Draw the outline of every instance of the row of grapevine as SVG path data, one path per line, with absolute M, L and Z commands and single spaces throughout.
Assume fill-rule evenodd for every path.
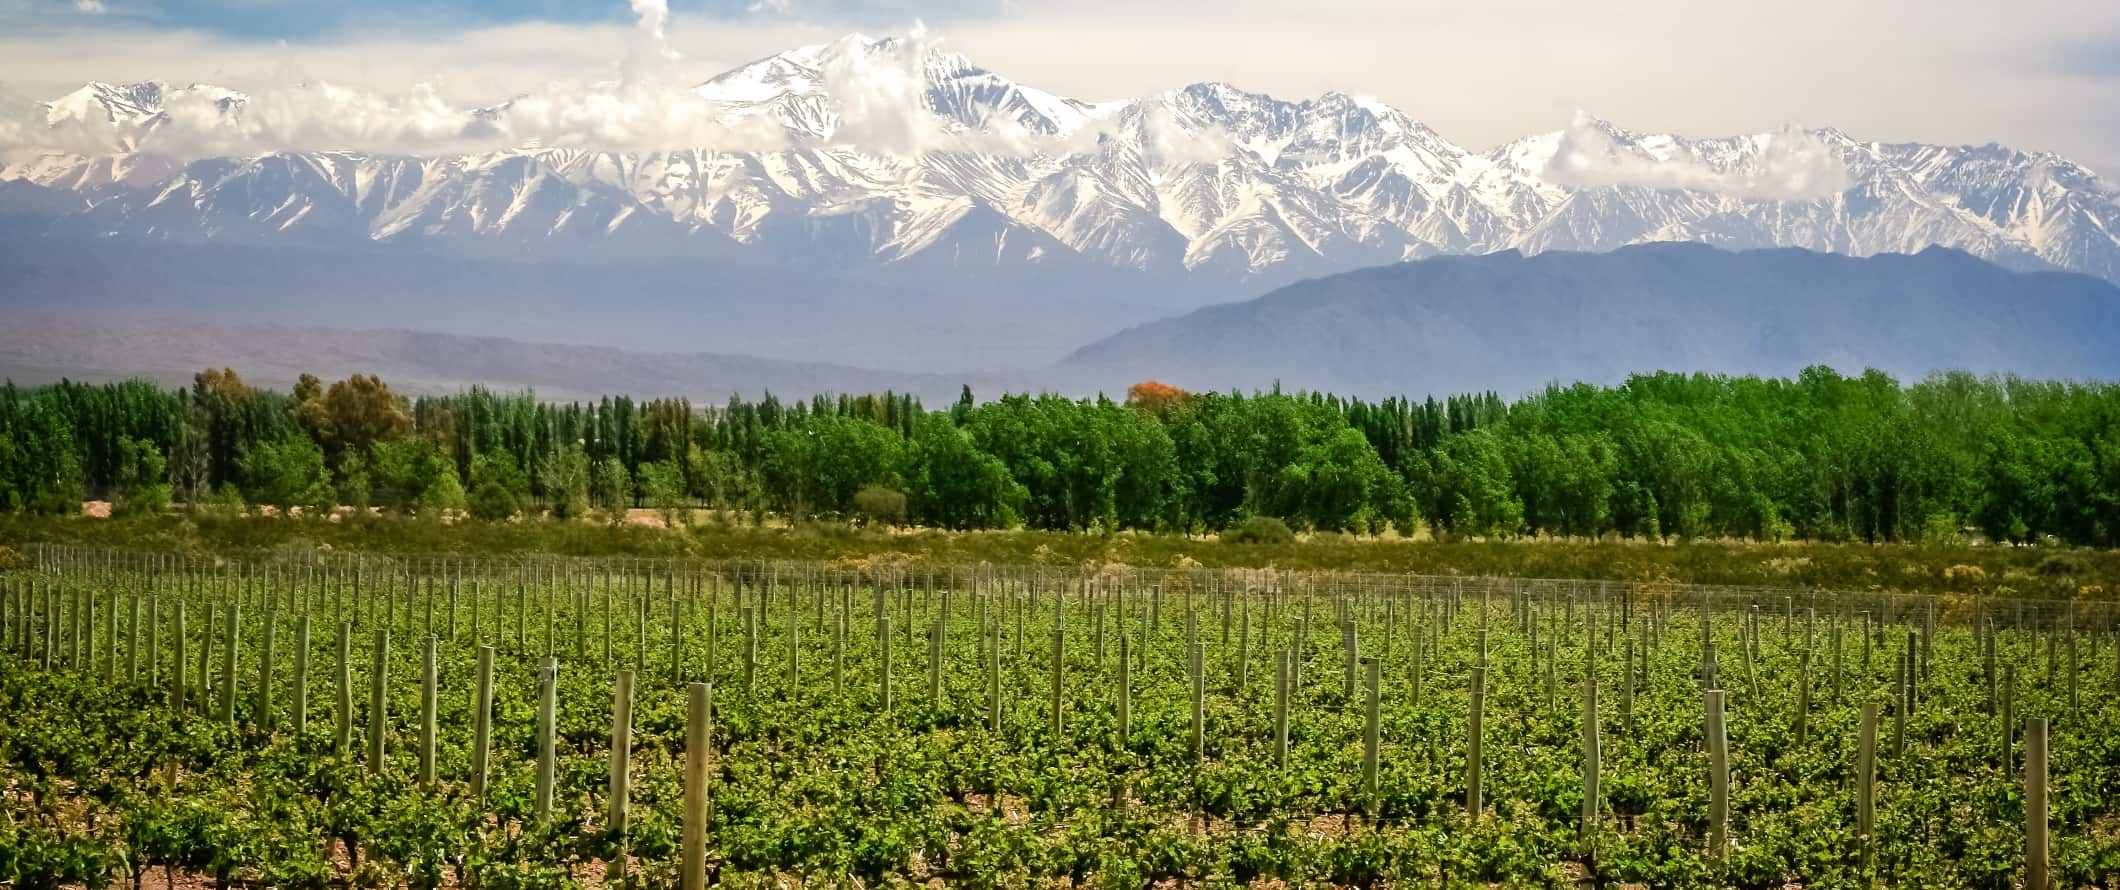
M 391 558 L 306 553 L 207 563 L 160 554 L 44 548 L 30 570 L 0 579 L 0 650 L 7 652 L 0 754 L 17 788 L 68 788 L 102 816 L 85 864 L 36 873 L 93 883 L 163 865 L 256 884 L 348 879 L 364 861 L 411 885 L 553 885 L 599 880 L 930 879 L 992 885 L 1059 877 L 1123 886 L 1163 878 L 1204 881 L 1642 882 L 1676 886 L 1818 884 L 2083 885 L 2120 875 L 2120 643 L 2110 605 L 1515 579 L 1009 567 Z M 210 795 L 241 812 L 270 808 L 241 794 L 269 764 L 301 798 L 288 824 L 338 843 L 239 858 L 161 851 L 131 835 L 167 801 Z M 29 736 L 105 718 L 110 707 L 144 730 L 108 770 Z M 69 833 L 57 793 L 24 809 L 15 837 Z M 226 758 L 206 758 L 183 737 L 207 737 Z M 431 814 L 408 829 L 404 800 Z

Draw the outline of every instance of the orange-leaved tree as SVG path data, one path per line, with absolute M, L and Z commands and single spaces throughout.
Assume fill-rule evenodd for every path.
M 1190 394 L 1180 388 L 1158 381 L 1151 380 L 1135 383 L 1128 388 L 1126 404 L 1151 413 L 1160 414 L 1188 398 Z

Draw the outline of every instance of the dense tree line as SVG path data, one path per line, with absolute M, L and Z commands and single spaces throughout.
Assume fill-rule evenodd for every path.
M 1303 529 L 1375 532 L 1426 525 L 1438 534 L 1952 541 L 1973 530 L 1998 540 L 2113 544 L 2120 539 L 2120 387 L 1941 374 L 1907 386 L 1877 371 L 1854 377 L 1815 367 L 1792 379 L 1666 374 L 1637 376 L 1618 386 L 1556 386 L 1511 403 L 1491 394 L 1368 402 L 1313 393 L 1186 393 L 1156 383 L 1135 386 L 1125 401 L 1015 395 L 978 403 L 968 389 L 948 410 L 930 411 L 905 394 L 730 401 L 712 408 L 677 400 L 553 403 L 476 388 L 455 396 L 406 398 L 366 375 L 328 383 L 306 376 L 286 394 L 247 386 L 232 370 L 202 371 L 189 389 L 165 390 L 144 382 L 0 388 L 0 509 L 67 513 L 85 496 L 110 498 L 116 511 L 158 511 L 174 499 L 206 507 L 254 504 L 312 512 L 346 504 L 419 514 L 461 510 L 489 519 L 541 512 L 567 518 L 630 507 L 710 507 L 748 517 L 845 518 L 957 528 L 1213 530 L 1263 516 Z

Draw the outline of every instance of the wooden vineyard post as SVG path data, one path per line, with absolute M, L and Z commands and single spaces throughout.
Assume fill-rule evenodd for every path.
M 1093 672 L 1101 673 L 1105 657 L 1105 616 L 1103 603 L 1092 599 L 1090 604 L 1092 636 Z
M 1986 694 L 1985 701 L 1986 712 L 1991 715 L 1998 713 L 1998 675 L 1996 663 L 1995 638 L 1992 627 L 1983 636 L 1982 646 L 1983 668 L 1983 676 Z
M 648 652 L 647 637 L 647 620 L 651 590 L 644 590 L 631 597 L 631 611 L 634 617 L 634 631 L 629 663 L 638 671 L 645 671 L 647 667 Z M 789 613 L 791 622 L 800 617 L 792 608 Z M 765 615 L 761 612 L 761 623 Z
M 931 625 L 928 635 L 929 648 L 928 657 L 929 676 L 928 689 L 928 699 L 931 707 L 939 709 L 942 704 L 942 665 L 944 624 L 942 619 L 938 617 Z
M 555 737 L 558 659 L 548 654 L 541 661 L 538 676 L 538 695 L 536 735 L 536 750 L 537 756 L 534 798 L 534 816 L 541 823 L 550 818 L 553 804 L 557 754 Z
M 985 635 L 985 657 L 988 688 L 988 727 L 990 732 L 1000 732 L 1003 710 L 1000 664 L 1001 653 L 1000 630 L 998 623 Z M 1122 653 L 1126 642 L 1122 637 Z
M 2072 629 L 2068 635 L 2066 647 L 2066 670 L 2068 677 L 2068 691 L 2069 715 L 2072 721 L 2080 715 L 2079 664 L 2079 651 L 2076 637 Z
M 1857 841 L 1862 872 L 1867 875 L 1872 867 L 1875 814 L 1875 790 L 1878 707 L 1875 702 L 1867 701 L 1862 704 L 1859 732 L 1856 799 Z
M 1204 645 L 1195 641 L 1188 648 L 1188 666 L 1190 677 L 1190 748 L 1195 762 L 1204 761 L 1205 714 L 1204 710 L 1205 688 Z
M 1729 840 L 1729 778 L 1722 689 L 1711 689 L 1704 692 L 1705 730 L 1709 758 L 1710 822 L 1710 856 L 1718 860 L 1727 855 Z
M 786 633 L 787 637 L 787 696 L 791 701 L 800 697 L 800 667 L 799 626 L 800 610 L 793 605 L 792 593 L 790 599 L 790 607 L 787 611 Z
M 1866 675 L 1873 671 L 1874 649 L 1885 646 L 1885 626 L 1886 616 L 1865 609 L 1863 613 L 1864 637 L 1863 669 Z
M 1425 681 L 1425 652 L 1424 643 L 1425 629 L 1423 624 L 1415 623 L 1411 633 L 1411 703 L 1417 707 L 1422 704 Z
M 1806 742 L 1809 716 L 1811 705 L 1811 652 L 1806 650 L 1802 657 L 1798 674 L 1798 686 L 1796 698 L 1796 712 L 1794 720 L 1794 736 L 1797 745 L 1800 749 Z
M 1340 624 L 1343 650 L 1343 699 L 1350 703 L 1354 701 L 1357 693 L 1359 651 L 1356 624 L 1351 620 L 1343 618 Z
M 746 605 L 740 609 L 740 617 L 745 633 L 745 648 L 743 676 L 744 687 L 747 692 L 754 691 L 758 643 L 758 620 L 756 607 Z
M 1468 814 L 1473 821 L 1478 822 L 1483 811 L 1482 781 L 1484 708 L 1486 691 L 1486 667 L 1482 665 L 1472 669 L 1467 741 L 1466 784 L 1466 802 Z
M 41 668 L 48 672 L 53 668 L 58 651 L 57 640 L 61 626 L 59 615 L 61 599 L 55 588 L 48 585 L 45 590 L 45 605 L 44 614 L 45 624 L 41 657 Z
M 1912 652 L 1908 651 L 1895 659 L 1894 668 L 1893 706 L 1894 726 L 1892 745 L 1892 756 L 1896 759 L 1903 755 L 1905 748 L 1908 713 L 1907 704 L 1911 697 L 1908 687 L 1908 676 Z
M 305 733 L 307 724 L 310 651 L 312 628 L 310 616 L 304 613 L 297 619 L 292 703 L 294 732 L 299 736 Z
M 1237 693 L 1241 698 L 1248 689 L 1251 641 L 1249 611 L 1249 599 L 1244 599 L 1239 620 L 1239 630 L 1235 672 L 1235 688 Z
M 147 646 L 146 681 L 150 687 L 158 686 L 160 679 L 159 667 L 161 659 L 161 615 L 159 595 L 151 592 L 147 599 Z M 26 632 L 27 626 L 25 622 L 24 627 Z
M 1837 617 L 1831 628 L 1831 645 L 1833 650 L 1832 665 L 1832 694 L 1836 702 L 1844 695 L 1843 647 L 1841 625 Z
M 1274 743 L 1275 762 L 1277 766 L 1285 766 L 1287 761 L 1289 728 L 1289 697 L 1291 681 L 1290 672 L 1291 655 L 1286 652 L 1276 652 L 1275 657 Z
M 492 677 L 495 647 L 481 644 L 478 649 L 476 672 L 473 723 L 473 740 L 470 784 L 474 800 L 484 806 L 490 769 L 493 689 Z
M 103 651 L 100 658 L 100 677 L 105 685 L 109 685 L 113 679 L 116 671 L 118 655 L 118 614 L 121 597 L 114 593 L 105 611 L 103 645 Z
M 1922 677 L 1920 651 L 1917 647 L 1917 632 L 1909 631 L 1904 655 L 1905 665 L 1905 679 L 1904 690 L 1906 710 L 1910 718 L 1918 708 L 1920 684 Z
M 2031 718 L 2026 721 L 2024 740 L 2025 825 L 2025 872 L 2023 885 L 2026 890 L 2048 890 L 2052 887 L 2049 866 L 2048 760 L 2049 752 L 2049 721 L 2045 718 Z
M 351 644 L 351 622 L 342 620 L 337 627 L 335 652 L 336 656 L 336 727 L 334 751 L 341 756 L 350 756 L 352 740 L 352 693 L 350 656 Z
M 711 683 L 693 683 L 688 686 L 683 777 L 683 807 L 681 836 L 680 890 L 704 890 L 707 823 L 709 816 L 709 758 L 711 739 L 711 719 L 712 687 Z
M 431 790 L 436 783 L 438 735 L 438 682 L 437 639 L 430 634 L 423 642 L 419 742 L 418 780 L 421 788 Z
M 1585 673 L 1582 722 L 1583 768 L 1583 796 L 1580 837 L 1585 852 L 1593 852 L 1599 815 L 1600 799 L 1601 742 L 1600 735 L 1597 673 L 1592 662 Z
M 1622 685 L 1620 691 L 1620 728 L 1623 734 L 1631 730 L 1633 725 L 1633 707 L 1635 688 L 1637 682 L 1635 664 L 1636 652 L 1634 640 L 1630 637 L 1625 642 L 1623 649 L 1623 668 Z M 1645 660 L 1647 655 L 1646 649 L 1642 654 Z
M 233 723 L 235 718 L 236 676 L 240 627 L 240 606 L 232 604 L 225 610 L 227 618 L 222 650 L 221 671 L 223 686 L 220 692 L 218 719 L 224 723 Z
M 880 654 L 877 679 L 880 710 L 887 713 L 891 710 L 892 704 L 891 671 L 891 656 L 892 644 L 890 631 L 891 625 L 890 617 L 886 614 L 878 617 Z
M 216 618 L 219 613 L 213 603 L 208 602 L 208 611 L 202 624 L 195 667 L 197 676 L 197 692 L 196 696 L 201 714 L 206 716 L 214 707 L 212 692 L 214 687 L 211 674 L 215 633 L 218 626 Z
M 835 696 L 845 696 L 845 648 L 847 632 L 847 613 L 843 608 L 835 616 L 832 656 L 833 662 L 833 686 Z M 713 676 L 710 663 L 709 677 Z
M 1117 719 L 1118 743 L 1123 748 L 1129 743 L 1131 732 L 1131 679 L 1132 673 L 1131 640 L 1129 635 L 1121 633 L 1119 637 L 1119 657 L 1117 687 Z M 998 696 L 995 702 L 998 709 Z
M 185 711 L 188 679 L 186 675 L 187 667 L 186 647 L 187 627 L 186 604 L 184 600 L 178 599 L 173 620 L 173 648 L 172 686 L 169 693 L 169 700 L 173 711 L 180 715 Z M 50 639 L 48 635 L 46 640 L 48 656 Z
M 1065 626 L 1063 613 L 1056 613 L 1051 643 L 1049 732 L 1056 741 L 1061 737 L 1063 727 L 1064 647 Z
M 635 673 L 631 670 L 617 671 L 613 695 L 610 753 L 609 758 L 609 798 L 607 807 L 606 826 L 616 840 L 616 852 L 609 865 L 607 877 L 612 885 L 623 884 L 625 869 L 630 792 L 632 696 Z
M 1288 654 L 1289 662 L 1289 692 L 1291 700 L 1301 695 L 1303 656 L 1307 649 L 1308 618 L 1297 620 L 1293 647 Z M 1305 604 L 1307 610 L 1310 601 L 1306 599 Z
M 670 672 L 670 682 L 674 687 L 684 684 L 683 646 L 685 637 L 684 602 L 672 594 L 670 598 L 669 668 Z
M 1366 695 L 1365 710 L 1363 765 L 1363 785 L 1368 814 L 1374 819 L 1381 811 L 1381 794 L 1379 773 L 1380 759 L 1380 687 L 1381 665 L 1374 657 L 1362 659 Z
M 540 617 L 543 628 L 542 652 L 547 655 L 556 655 L 558 643 L 558 623 L 557 604 L 562 592 L 558 586 L 564 583 L 561 579 L 575 580 L 572 572 L 555 571 L 547 575 L 546 579 L 552 586 L 535 589 L 530 595 L 536 600 L 536 610 Z
M 272 692 L 276 664 L 276 623 L 274 610 L 267 609 L 264 614 L 257 688 L 256 693 L 254 721 L 260 730 L 269 733 L 273 727 Z
M 2015 760 L 2016 728 L 2015 717 L 2016 682 L 2015 665 L 2004 665 L 2001 696 L 2002 761 L 2006 769 L 2014 766 Z
M 125 611 L 125 683 L 140 682 L 140 593 L 136 593 L 126 600 L 129 605 Z M 2075 663 L 2075 640 L 2069 640 L 2069 667 L 2072 673 Z
M 387 719 L 387 696 L 389 629 L 386 625 L 374 630 L 367 746 L 367 772 L 372 775 L 381 773 L 384 765 L 385 749 L 385 726 Z

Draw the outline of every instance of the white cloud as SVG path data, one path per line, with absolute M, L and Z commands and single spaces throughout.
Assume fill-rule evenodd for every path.
M 75 0 L 75 7 L 77 11 L 86 14 L 95 15 L 104 13 L 106 8 L 102 0 Z
M 1685 189 L 1767 200 L 1814 200 L 1827 198 L 1848 188 L 1852 179 L 1844 161 L 1834 149 L 1815 134 L 1793 128 L 1755 138 L 1749 148 L 1727 158 L 1708 159 L 1679 154 L 1659 157 L 1594 119 L 1579 113 L 1562 133 L 1555 152 L 1542 173 L 1551 182 L 1572 187 L 1634 186 L 1658 189 Z
M 1002 15 L 943 22 L 953 48 L 1021 83 L 1090 100 L 1145 95 L 1194 81 L 1219 80 L 1293 99 L 1335 90 L 1378 95 L 1457 142 L 1479 148 L 1552 127 L 1575 107 L 1588 107 L 1637 127 L 1699 135 L 1772 131 L 1793 120 L 1832 125 L 1865 139 L 2002 144 L 2063 153 L 2110 173 L 2120 169 L 2120 111 L 2111 74 L 2064 70 L 2050 62 L 2059 46 L 2120 39 L 2120 19 L 2086 15 L 2085 0 L 2019 0 L 2004 17 L 1975 0 L 1788 1 L 1769 13 L 1758 7 L 1657 0 L 1586 4 L 1556 0 L 1504 0 L 1475 4 L 1412 4 L 1388 0 L 1292 5 L 1280 0 L 1074 0 L 1066 4 L 1004 4 Z M 90 79 L 219 82 L 265 93 L 274 84 L 331 83 L 375 95 L 409 97 L 422 85 L 459 107 L 479 107 L 548 84 L 641 83 L 652 67 L 679 87 L 795 45 L 828 41 L 852 29 L 846 22 L 771 14 L 735 22 L 657 11 L 656 0 L 642 0 L 639 22 L 607 25 L 520 24 L 425 36 L 370 32 L 292 46 L 239 42 L 192 32 L 86 28 L 0 35 L 0 80 L 26 96 L 55 97 Z M 666 38 L 657 50 L 650 22 L 658 23 Z M 776 13 L 779 2 L 760 0 L 760 13 Z

